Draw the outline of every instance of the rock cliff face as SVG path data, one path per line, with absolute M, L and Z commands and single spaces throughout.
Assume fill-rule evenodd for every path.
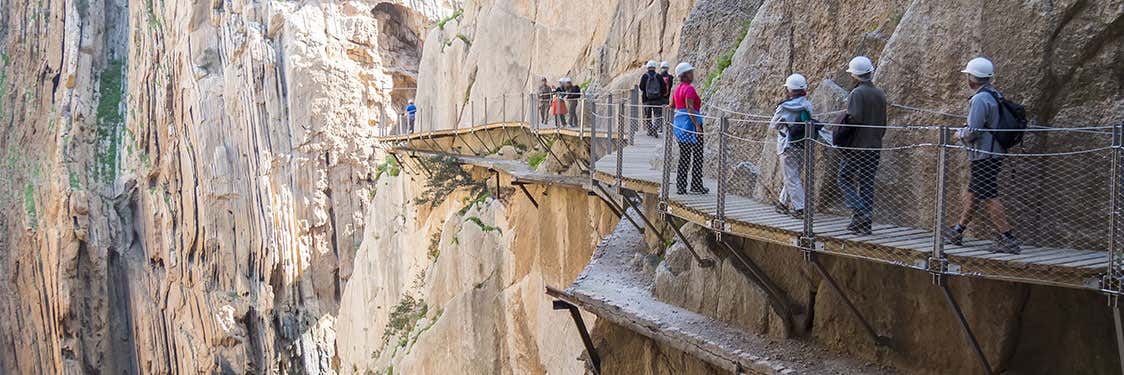
M 1000 86 L 1028 104 L 1041 124 L 1114 123 L 1124 118 L 1124 7 L 1117 1 L 853 1 L 587 0 L 569 1 L 411 0 L 326 2 L 9 0 L 0 9 L 0 218 L 0 373 L 370 372 L 581 373 L 580 346 L 565 315 L 551 311 L 542 286 L 564 286 L 576 275 L 613 219 L 581 192 L 557 188 L 532 190 L 547 197 L 537 211 L 522 199 L 481 199 L 462 190 L 438 202 L 416 202 L 427 193 L 425 172 L 391 164 L 372 139 L 416 93 L 425 126 L 447 128 L 480 120 L 481 102 L 533 89 L 539 78 L 568 76 L 597 90 L 630 87 L 648 59 L 694 62 L 707 86 L 705 101 L 743 112 L 767 112 L 779 96 L 777 85 L 791 71 L 808 75 L 824 109 L 833 105 L 847 58 L 866 53 L 879 63 L 876 79 L 895 102 L 960 113 L 966 93 L 957 72 L 965 59 L 978 54 L 993 56 L 1000 68 Z M 912 327 L 893 317 L 922 306 L 921 317 L 944 316 L 932 299 L 909 299 L 927 285 L 924 277 L 843 260 L 831 265 L 874 311 L 879 329 L 898 329 L 906 345 L 894 354 L 855 344 L 858 330 L 810 272 L 778 276 L 794 300 L 818 311 L 805 328 L 817 342 L 862 357 L 930 371 L 972 369 L 970 353 L 956 343 L 951 321 Z M 986 349 L 1014 369 L 1065 371 L 1071 363 L 1051 362 L 1052 343 L 1080 336 L 1088 348 L 1071 344 L 1072 357 L 1094 373 L 1112 368 L 1111 342 L 1097 342 L 1104 317 L 1096 313 L 1096 297 L 1052 289 L 984 283 L 962 289 L 969 315 L 982 322 Z M 673 263 L 684 254 L 653 252 L 668 259 L 657 267 L 656 295 L 762 334 L 781 336 L 760 295 L 739 283 L 723 308 L 692 293 L 735 278 L 728 266 L 717 274 Z M 684 357 L 615 327 L 602 326 L 604 342 L 620 342 L 612 358 L 629 358 L 633 351 Z M 774 256 L 772 247 L 748 244 L 742 247 L 777 276 L 799 260 Z M 747 148 L 743 158 L 768 170 L 776 165 L 769 152 Z M 895 111 L 890 120 L 900 123 L 939 121 L 928 115 Z M 912 194 L 932 196 L 916 187 L 932 174 L 901 174 Z M 883 276 L 910 287 L 892 297 L 879 292 Z M 942 353 L 925 350 L 926 337 L 947 336 Z M 922 158 L 903 158 L 898 170 L 924 170 Z M 656 372 L 668 366 L 621 363 L 620 368 Z M 1062 193 L 1055 205 L 1078 205 L 1082 195 Z M 1055 321 L 1083 322 L 1062 333 Z M 890 134 L 893 141 L 917 141 L 911 134 Z M 1074 146 L 1035 143 L 1042 151 Z
M 0 306 L 4 314 L 1 366 L 17 373 L 103 371 L 175 372 L 196 371 L 260 372 L 270 368 L 315 373 L 338 369 L 334 323 L 356 250 L 362 242 L 376 156 L 373 140 L 380 117 L 394 118 L 415 80 L 426 27 L 455 8 L 453 2 L 439 1 L 298 3 L 223 1 L 141 1 L 19 2 L 7 4 L 2 14 L 3 68 L 0 72 L 2 133 L 4 156 L 3 207 L 12 214 L 0 219 L 3 285 Z

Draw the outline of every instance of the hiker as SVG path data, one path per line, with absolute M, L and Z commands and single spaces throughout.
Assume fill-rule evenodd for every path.
M 998 176 L 1002 169 L 1003 154 L 1008 151 L 998 142 L 996 133 L 983 129 L 1000 129 L 1000 115 L 999 102 L 1003 97 L 990 83 L 994 75 L 994 66 L 987 58 L 977 57 L 968 62 L 962 73 L 966 74 L 969 87 L 976 91 L 970 100 L 967 122 L 966 126 L 957 130 L 956 135 L 967 148 L 970 165 L 970 177 L 968 186 L 963 197 L 964 208 L 958 223 L 943 232 L 946 242 L 956 245 L 963 245 L 963 235 L 973 215 L 981 206 L 985 208 L 995 226 L 998 236 L 993 243 L 992 252 L 998 252 L 1016 254 L 1020 253 L 1020 243 L 1013 235 L 1002 203 L 998 198 Z
M 804 156 L 804 147 L 811 147 L 806 140 L 806 123 L 812 119 L 813 108 L 811 102 L 806 98 L 807 92 L 807 80 L 800 74 L 792 74 L 785 79 L 786 100 L 778 105 L 770 122 L 770 127 L 778 131 L 777 150 L 783 171 L 783 183 L 776 208 L 777 213 L 787 214 L 799 219 L 803 218 L 805 205 L 805 196 L 801 178 L 803 170 Z
M 665 92 L 666 92 L 664 96 L 660 101 L 661 105 L 665 107 L 669 105 L 674 86 L 673 84 L 675 80 L 673 76 L 669 72 L 670 67 L 668 61 L 662 61 L 660 65 L 659 74 L 660 79 L 664 86 Z M 656 129 L 657 133 L 662 133 L 663 128 L 663 124 L 657 124 Z
M 872 216 L 875 188 L 875 178 L 880 160 L 880 151 L 886 123 L 886 100 L 884 92 L 872 83 L 874 67 L 870 59 L 864 56 L 858 56 L 851 60 L 847 70 L 855 85 L 848 98 L 847 110 L 836 123 L 856 126 L 837 126 L 834 132 L 833 143 L 838 148 L 839 168 L 837 178 L 837 184 L 843 196 L 845 204 L 852 212 L 851 221 L 847 228 L 851 233 L 868 235 L 872 233 Z
M 542 77 L 537 93 L 539 100 L 539 121 L 545 124 L 549 118 L 552 95 L 554 88 L 548 84 L 548 81 L 546 77 Z
M 649 136 L 654 137 L 658 137 L 658 129 L 663 120 L 663 106 L 666 106 L 666 98 L 668 94 L 668 88 L 664 85 L 657 70 L 657 63 L 653 60 L 649 60 L 646 65 L 647 71 L 640 77 L 639 89 L 641 94 L 643 106 L 643 117 L 646 131 Z
M 688 169 L 690 169 L 690 193 L 706 194 L 710 191 L 703 185 L 702 178 L 703 136 L 702 120 L 698 113 L 701 106 L 701 100 L 692 84 L 694 68 L 688 63 L 682 62 L 675 69 L 680 83 L 676 88 L 672 97 L 675 109 L 674 124 L 673 132 L 680 149 L 676 180 L 677 195 L 687 194 Z
M 408 132 L 413 134 L 417 109 L 415 105 L 413 99 L 408 100 L 408 104 L 405 109 L 407 114 Z
M 563 106 L 568 110 L 569 116 L 569 126 L 578 126 L 578 120 L 577 114 L 578 101 L 581 96 L 581 88 L 572 84 L 570 77 L 564 77 L 560 79 L 560 86 L 554 90 L 558 95 L 559 99 L 563 101 Z M 565 112 L 559 117 L 561 126 L 566 126 Z

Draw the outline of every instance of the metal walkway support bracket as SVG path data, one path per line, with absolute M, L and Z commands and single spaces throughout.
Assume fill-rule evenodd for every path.
M 591 191 L 590 194 L 595 195 L 603 201 L 618 218 L 623 218 L 630 222 L 639 232 L 643 233 L 644 228 L 635 221 L 625 212 L 624 208 L 619 206 L 611 198 L 605 188 L 595 181 L 593 185 L 598 191 Z
M 740 267 L 736 266 L 734 267 L 740 270 L 765 293 L 773 310 L 785 320 L 785 328 L 787 332 L 792 332 L 795 324 L 794 319 L 794 315 L 801 315 L 805 313 L 805 309 L 798 305 L 791 302 L 787 296 L 764 272 L 753 260 L 743 255 L 725 241 L 719 239 L 718 243 L 723 247 L 737 260 Z
M 702 268 L 707 268 L 715 267 L 716 263 L 713 259 L 708 259 L 702 258 L 683 234 L 677 225 L 673 224 L 673 215 L 665 212 L 665 221 L 670 224 L 670 226 L 680 242 L 682 242 Z
M 571 317 L 577 328 L 587 354 L 593 367 L 594 374 L 601 374 L 601 363 L 600 358 L 593 343 L 590 335 L 579 310 L 577 306 L 565 299 L 571 297 L 564 291 L 547 286 L 546 289 L 546 294 L 557 299 L 552 302 L 552 306 L 554 310 L 569 310 Z
M 958 322 L 966 339 L 977 357 L 984 373 L 990 375 L 995 373 L 992 368 L 983 351 L 959 305 L 948 286 L 947 282 L 947 278 L 942 275 L 938 275 L 935 280 L 944 295 L 945 299 Z
M 511 184 L 518 187 L 530 201 L 537 210 L 539 205 L 532 195 L 525 186 L 527 184 L 522 182 L 516 181 L 512 181 Z
M 804 248 L 806 260 L 811 263 L 820 275 L 828 284 L 830 288 L 843 301 L 845 305 L 855 318 L 859 320 L 864 329 L 872 339 L 876 345 L 881 346 L 888 347 L 892 346 L 892 341 L 889 337 L 878 335 L 874 328 L 865 317 L 857 308 L 852 301 L 842 289 L 818 259 L 817 253 L 814 249 Z

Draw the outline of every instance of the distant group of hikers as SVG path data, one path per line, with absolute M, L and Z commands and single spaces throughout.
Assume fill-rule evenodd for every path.
M 776 205 L 776 212 L 803 219 L 806 199 L 801 179 L 804 167 L 805 147 L 811 147 L 810 140 L 819 137 L 838 149 L 839 168 L 835 181 L 852 216 L 847 229 L 856 234 L 868 235 L 872 233 L 872 216 L 875 196 L 875 182 L 887 120 L 887 102 L 884 92 L 873 84 L 874 63 L 864 55 L 850 60 L 847 71 L 856 85 L 848 97 L 847 108 L 831 126 L 823 127 L 815 123 L 812 103 L 807 99 L 808 82 L 802 74 L 791 74 L 784 82 L 785 98 L 776 108 L 768 126 L 777 133 L 776 149 L 783 172 L 783 184 Z M 1019 140 L 1012 140 L 1017 132 L 994 131 L 1019 127 L 1011 124 L 1013 115 L 1026 127 L 1021 107 L 1006 100 L 990 83 L 995 74 L 992 62 L 983 57 L 972 59 L 961 72 L 966 75 L 968 86 L 976 93 L 970 98 L 966 125 L 954 134 L 969 148 L 970 178 L 964 197 L 964 209 L 956 225 L 944 229 L 942 235 L 948 243 L 959 245 L 974 213 L 982 208 L 989 214 L 997 232 L 992 251 L 1019 254 L 1020 244 L 1013 234 L 1002 203 L 998 198 L 998 176 L 1002 168 L 1003 154 Z M 667 86 L 675 113 L 673 129 L 680 153 L 676 179 L 677 194 L 705 194 L 709 192 L 702 181 L 703 118 L 700 114 L 701 100 L 693 86 L 694 68 L 685 62 L 676 66 L 675 77 L 680 83 L 672 90 Z M 654 64 L 650 63 L 640 85 L 646 106 L 645 119 L 662 116 L 665 91 L 656 96 L 646 95 L 657 91 L 644 86 L 654 77 L 669 84 L 673 78 L 661 78 L 666 72 L 654 74 Z M 659 127 L 653 124 L 648 127 L 648 135 L 656 135 Z
M 537 94 L 539 98 L 539 109 L 540 121 L 545 123 L 553 116 L 556 127 L 578 126 L 578 102 L 582 95 L 580 86 L 574 85 L 570 77 L 563 77 L 559 79 L 559 85 L 555 87 L 549 84 L 547 78 L 543 77 L 537 90 Z

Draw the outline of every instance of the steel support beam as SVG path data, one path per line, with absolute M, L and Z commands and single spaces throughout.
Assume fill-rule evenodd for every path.
M 610 195 L 598 182 L 594 182 L 593 186 L 602 194 L 593 193 L 609 206 L 612 211 L 619 217 L 623 218 L 629 221 L 639 232 L 643 233 L 644 228 L 635 221 L 625 212 L 624 208 L 619 206 L 611 199 L 609 199 Z
M 709 268 L 714 266 L 716 262 L 712 259 L 705 259 L 701 257 L 684 235 L 683 235 L 678 226 L 673 224 L 672 220 L 673 216 L 670 214 L 665 212 L 665 221 L 670 224 L 670 226 L 680 242 L 684 244 L 698 263 L 705 268 Z
M 719 240 L 719 244 L 729 252 L 741 267 L 734 267 L 740 270 L 765 293 L 775 313 L 783 318 L 785 322 L 785 328 L 787 332 L 792 332 L 794 325 L 794 315 L 803 313 L 804 309 L 797 305 L 791 302 L 784 292 L 778 287 L 771 280 L 758 265 L 749 258 L 742 255 L 724 240 Z
M 954 296 L 952 294 L 947 284 L 947 279 L 942 278 L 939 283 L 940 288 L 951 309 L 959 323 L 967 341 L 972 348 L 978 359 L 984 373 L 989 375 L 994 374 L 984 352 L 983 351 L 971 329 L 969 324 Z
M 569 310 L 571 317 L 577 328 L 589 359 L 593 367 L 594 374 L 601 374 L 601 361 L 588 330 L 577 306 L 563 298 L 569 298 L 569 294 L 563 291 L 547 286 L 546 291 L 547 295 L 557 298 L 552 303 L 553 310 Z
M 882 346 L 890 346 L 891 342 L 889 338 L 878 335 L 874 328 L 858 309 L 832 276 L 828 273 L 826 269 L 818 259 L 814 250 L 805 249 L 807 258 L 837 296 L 842 299 L 848 309 L 859 321 L 864 329 L 876 344 Z
M 512 185 L 516 186 L 520 189 L 533 205 L 536 209 L 539 208 L 539 205 L 527 188 L 525 187 L 525 183 L 513 181 Z

